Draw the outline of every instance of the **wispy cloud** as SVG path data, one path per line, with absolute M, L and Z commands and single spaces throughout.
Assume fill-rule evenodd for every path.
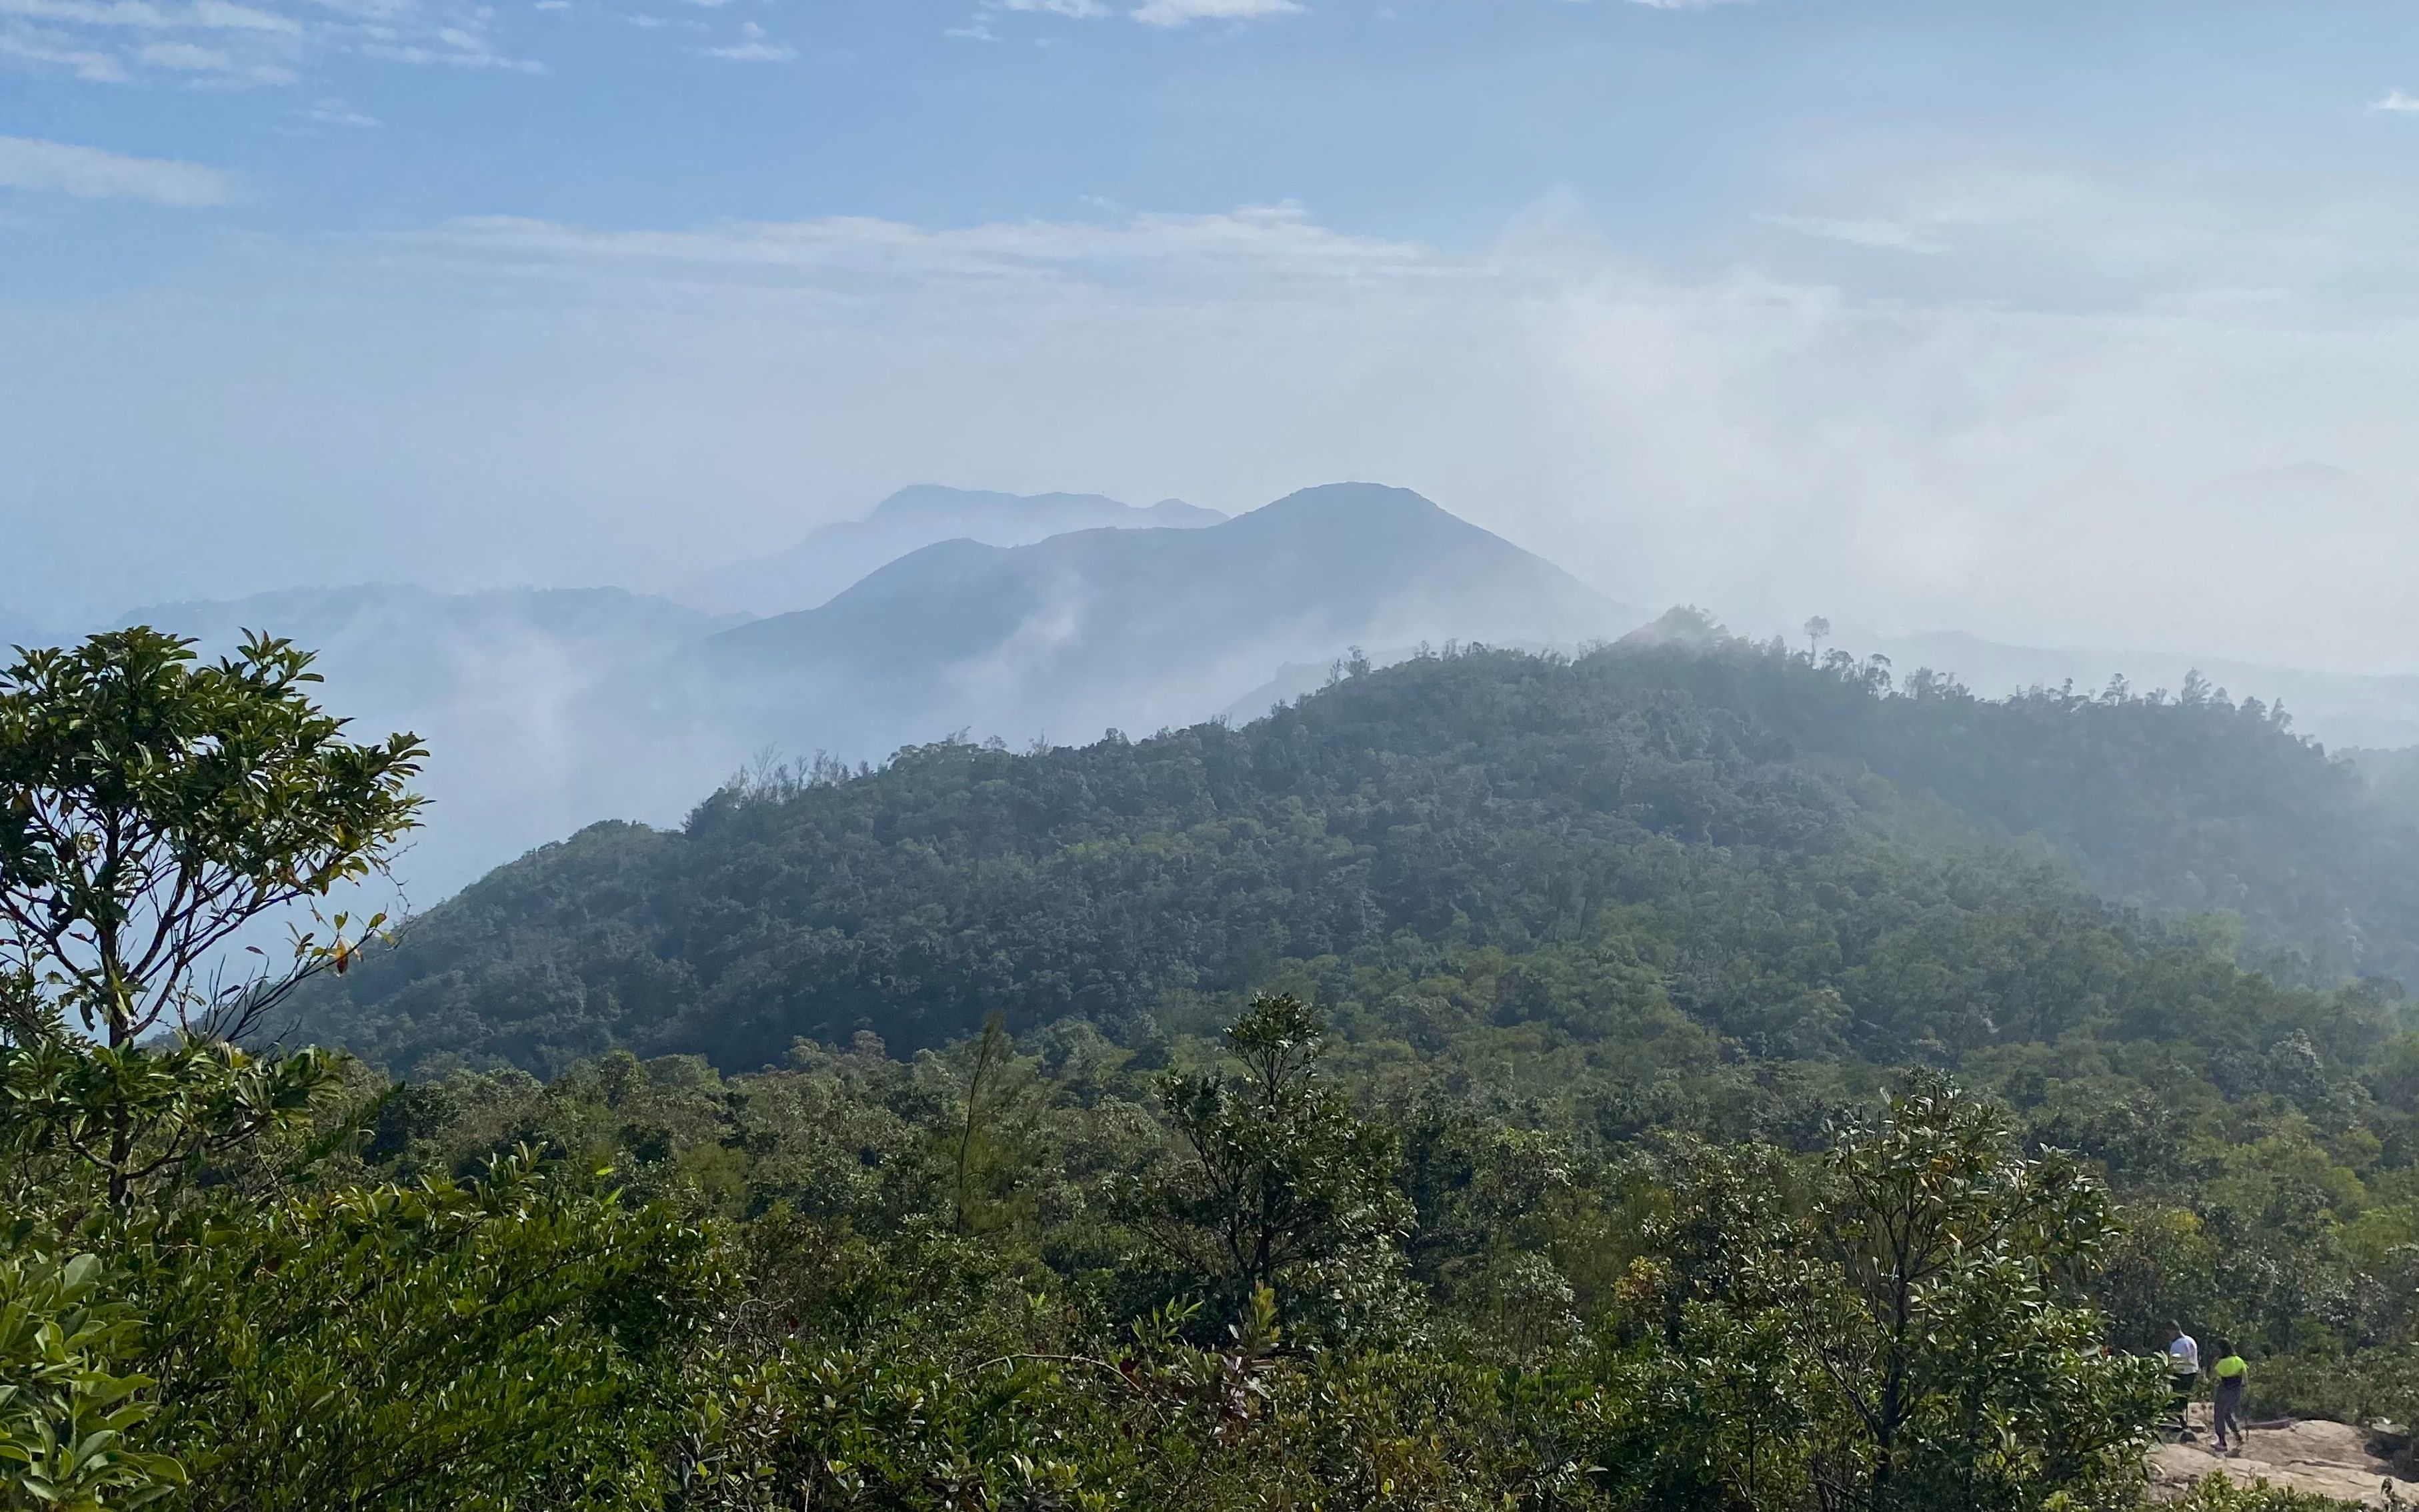
M 209 47 L 187 41 L 153 41 L 137 48 L 134 60 L 146 67 L 208 76 L 208 82 L 223 86 L 270 85 L 293 83 L 297 76 L 292 69 L 281 65 L 239 58 L 224 48 Z
M 226 69 L 232 67 L 232 59 L 223 51 L 184 42 L 156 42 L 145 45 L 137 54 L 138 60 L 149 65 L 176 69 L 199 70 Z
M 308 118 L 321 124 L 358 129 L 376 128 L 381 124 L 378 119 L 353 107 L 340 98 L 331 97 L 319 100 L 305 114 Z
M 2419 113 L 2419 97 L 2415 97 L 2396 88 L 2391 90 L 2369 105 L 2369 111 L 2383 113 Z
M 80 80 L 91 83 L 116 84 L 127 82 L 131 76 L 122 62 L 112 54 L 77 46 L 54 33 L 36 32 L 0 35 L 0 57 L 10 57 L 34 64 L 67 69 Z
M 125 319 L 146 346 L 100 348 L 81 311 L 40 328 L 0 301 L 0 343 L 47 377 L 0 413 L 0 445 L 123 463 L 163 494 L 191 464 L 176 425 L 199 395 L 234 386 L 276 396 L 209 412 L 256 462 L 238 482 L 302 520 L 327 480 L 422 509 L 401 571 L 440 572 L 474 539 L 494 574 L 668 574 L 750 530 L 795 529 L 801 508 L 854 510 L 896 484 L 902 455 L 921 471 L 1046 487 L 1081 456 L 1087 486 L 1141 498 L 1179 491 L 1236 510 L 1310 480 L 1383 471 L 1644 603 L 1707 602 L 1742 626 L 1780 626 L 1818 611 L 1902 625 L 1946 622 L 2012 640 L 2057 633 L 2123 645 L 2189 633 L 2205 653 L 2380 659 L 2419 642 L 2419 604 L 2395 579 L 2419 551 L 2419 439 L 2403 420 L 2419 377 L 2419 277 L 2392 255 L 2410 237 L 2363 231 L 2401 301 L 2303 322 L 2294 309 L 2184 307 L 2171 296 L 2268 273 L 2234 212 L 2196 218 L 2126 171 L 2049 189 L 2036 164 L 2010 187 L 1963 157 L 1941 175 L 1957 253 L 1872 298 L 1767 269 L 1797 249 L 1777 239 L 1712 278 L 1672 277 L 1589 239 L 1585 213 L 1542 214 L 1476 255 L 1336 229 L 1294 208 L 935 226 L 860 218 L 615 231 L 538 221 L 474 222 L 328 252 L 374 301 L 299 301 L 330 361 L 298 374 L 287 330 L 238 329 L 219 343 Z M 2202 479 L 2305 455 L 2406 486 L 2393 527 L 2321 528 L 2282 505 L 2212 519 Z M 2030 268 L 2068 242 L 2148 274 L 2126 305 L 2077 311 L 2060 289 L 1967 279 L 1969 258 Z M 2173 261 L 2146 263 L 2147 227 L 2103 229 L 2101 198 L 2172 219 Z M 712 529 L 600 532 L 595 519 L 654 519 L 672 493 L 699 499 Z M 182 521 L 144 514 L 142 550 L 231 551 Z M 1917 224 L 1925 194 L 1844 208 Z M 445 472 L 420 471 L 427 433 L 462 436 Z M 498 331 L 499 285 L 516 317 Z
M 1142 214 L 1103 222 L 1019 221 L 935 229 L 869 217 L 832 217 L 785 223 L 733 223 L 693 230 L 604 230 L 525 218 L 470 218 L 412 239 L 503 270 L 530 272 L 614 269 L 619 276 L 648 272 L 668 282 L 806 288 L 843 299 L 886 288 L 956 285 L 983 290 L 1011 285 L 1117 286 L 1138 278 L 1234 287 L 1240 281 L 1267 293 L 1462 276 L 1472 268 L 1417 243 L 1351 235 L 1317 224 L 1299 206 L 1287 204 L 1198 215 Z
M 30 138 L 0 137 L 0 186 L 23 190 L 60 192 L 82 198 L 130 198 L 179 208 L 223 204 L 229 196 L 228 179 L 217 170 L 188 162 L 125 156 L 92 147 Z
M 792 61 L 798 55 L 795 47 L 770 39 L 762 26 L 752 21 L 742 25 L 743 41 L 732 44 L 699 49 L 703 55 L 732 61 L 778 63 Z
M 2419 213 L 2390 194 L 2345 195 L 2313 186 L 2296 188 L 2254 208 L 2188 179 L 2142 173 L 2126 179 L 2081 161 L 2031 147 L 1942 138 L 1813 147 L 1785 172 L 1783 194 L 1753 220 L 1767 227 L 1872 250 L 1859 264 L 1829 264 L 1827 274 L 1869 293 L 1889 285 L 1897 262 L 1931 294 L 2035 302 L 2059 310 L 2223 303 L 2240 314 L 2291 302 L 2308 307 L 2401 304 L 2411 287 L 2396 254 L 2419 229 Z M 1753 244 L 1753 255 L 1788 266 L 1787 245 L 1768 235 Z
M 1161 27 L 1178 27 L 1194 21 L 1243 21 L 1302 12 L 1305 8 L 1295 0 L 1151 0 L 1131 12 L 1135 21 Z
M 146 0 L 0 0 L 0 15 L 55 23 L 155 30 L 189 29 L 261 31 L 292 35 L 301 31 L 299 23 L 288 18 L 226 0 L 201 0 L 194 5 L 161 6 Z
M 993 19 L 1003 14 L 1044 15 L 1077 21 L 1102 20 L 1116 13 L 1104 0 L 979 0 L 974 11 L 962 24 L 946 29 L 944 36 L 954 39 L 989 42 L 1001 40 L 990 24 Z
M 543 64 L 508 54 L 495 36 L 496 11 L 483 0 L 0 0 L 0 54 L 64 70 L 91 83 L 121 83 L 149 75 L 184 77 L 190 82 L 219 86 L 294 83 L 312 63 L 336 54 L 399 63 L 542 73 Z
M 360 49 L 363 55 L 386 61 L 413 65 L 539 74 L 547 71 L 544 64 L 535 60 L 511 57 L 486 49 L 454 46 L 400 45 L 376 41 Z
M 1760 214 L 1754 217 L 1758 223 L 1798 233 L 1866 248 L 1930 255 L 1946 250 L 1943 243 L 1927 235 L 1921 227 L 1905 223 L 1884 220 L 1843 219 L 1780 214 Z

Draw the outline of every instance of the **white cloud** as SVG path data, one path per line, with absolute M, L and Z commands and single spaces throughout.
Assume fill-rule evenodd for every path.
M 1107 16 L 1111 13 L 1108 7 L 1100 0 L 999 0 L 999 8 L 1009 11 L 1045 13 L 1074 19 L 1094 19 Z
M 2401 252 L 2419 233 L 2419 208 L 2389 195 L 2349 195 L 2340 185 L 2306 178 L 2217 191 L 2194 174 L 2115 173 L 2027 147 L 1935 137 L 1895 142 L 1870 141 L 1810 150 L 1784 169 L 1770 212 L 1753 217 L 1762 224 L 1887 252 L 1926 255 L 1919 268 L 1903 259 L 1862 259 L 1826 270 L 1854 289 L 1879 294 L 1916 279 L 1929 298 L 1961 298 L 2057 308 L 2178 309 L 2221 302 L 2247 314 L 2254 306 L 2307 311 L 2407 301 Z M 1740 254 L 1787 260 L 1786 245 L 1768 236 L 1739 241 Z
M 778 63 L 791 61 L 797 56 L 796 49 L 787 44 L 770 40 L 761 24 L 749 22 L 742 24 L 743 41 L 734 44 L 699 49 L 703 55 L 735 61 Z
M 177 75 L 217 86 L 293 83 L 307 66 L 346 53 L 392 62 L 540 72 L 542 64 L 506 54 L 494 36 L 495 13 L 485 0 L 0 0 L 0 54 L 67 70 L 87 81 L 116 83 L 151 74 Z
M 226 70 L 233 67 L 232 59 L 225 52 L 183 42 L 156 42 L 144 45 L 136 54 L 138 61 L 153 66 L 183 70 Z
M 192 207 L 222 204 L 229 197 L 227 178 L 216 170 L 182 162 L 125 156 L 92 147 L 28 138 L 0 137 L 0 186 L 23 190 L 55 191 L 85 198 L 133 198 L 168 206 Z
M 2372 112 L 2390 113 L 2419 113 L 2419 97 L 2413 97 L 2396 87 L 2390 90 L 2368 107 Z
M 614 440 L 560 493 L 626 500 L 628 538 L 668 550 L 650 501 L 714 494 L 732 535 L 796 521 L 801 475 L 819 479 L 805 507 L 854 511 L 915 472 L 1018 489 L 1075 486 L 1246 508 L 1305 483 L 1352 475 L 1407 483 L 1645 607 L 1694 599 L 1757 631 L 1822 612 L 1888 627 L 1956 626 L 2015 640 L 2170 646 L 2336 666 L 2402 662 L 2419 640 L 2419 605 L 2396 585 L 2419 545 L 2419 440 L 2400 420 L 2419 387 L 2419 275 L 2402 271 L 2406 307 L 2347 318 L 2312 306 L 2341 253 L 2242 243 L 2227 220 L 2121 185 L 2033 170 L 1963 176 L 1936 214 L 2020 255 L 2075 234 L 2074 256 L 2155 276 L 2120 306 L 2045 308 L 1990 287 L 1912 301 L 1898 286 L 1869 301 L 1825 284 L 1751 271 L 1679 278 L 1624 261 L 1548 206 L 1477 255 L 1337 230 L 1295 207 L 941 227 L 850 218 L 665 231 L 600 231 L 531 221 L 464 223 L 429 239 L 454 278 L 510 273 L 519 308 L 626 312 L 606 369 L 579 375 L 549 433 L 611 431 Z M 2305 457 L 2323 458 L 2398 493 L 2400 511 L 2313 517 L 2296 501 L 2210 513 L 2223 479 Z M 2283 303 L 2239 298 L 2249 275 L 2302 287 Z M 2386 226 L 2372 236 L 2387 262 L 2410 237 Z M 2114 220 L 2109 199 L 2140 201 L 2139 220 Z M 570 358 L 528 359 L 567 378 Z
M 1850 220 L 1780 214 L 1759 214 L 1755 218 L 1760 224 L 1861 247 L 1932 255 L 1943 251 L 1943 245 L 1914 225 L 1885 220 Z
M 1265 293 L 1471 276 L 1471 267 L 1410 242 L 1348 235 L 1318 224 L 1300 206 L 1286 204 L 1202 215 L 1142 214 L 1098 222 L 1003 222 L 934 229 L 871 217 L 835 217 L 783 223 L 730 223 L 694 230 L 604 230 L 516 217 L 463 220 L 416 240 L 475 259 L 481 268 L 527 274 L 621 276 L 631 269 L 698 285 L 824 289 L 847 298 L 882 288 L 948 283 L 985 290 L 1009 285 L 1114 285 L 1138 277 L 1213 287 L 1245 280 Z
M 228 0 L 200 0 L 191 5 L 162 6 L 145 0 L 0 0 L 0 15 L 45 22 L 146 30 L 231 30 L 298 34 L 301 28 L 294 20 Z
M 331 97 L 319 100 L 305 114 L 308 118 L 321 124 L 359 129 L 376 128 L 381 124 L 378 119 L 356 109 L 340 98 Z
M 416 44 L 394 44 L 377 42 L 360 48 L 364 56 L 408 65 L 444 67 L 537 74 L 547 71 L 544 64 L 535 60 L 513 58 L 490 51 L 455 46 L 431 47 Z
M 1135 21 L 1157 26 L 1175 27 L 1195 21 L 1240 21 L 1298 13 L 1305 8 L 1295 0 L 1148 0 L 1131 13 Z
M 1805 276 L 1806 247 L 1769 234 L 1666 273 L 1607 250 L 1579 213 L 1545 208 L 1476 255 L 1348 232 L 1293 207 L 944 227 L 870 219 L 601 230 L 528 220 L 473 222 L 265 266 L 299 314 L 270 329 L 240 297 L 217 313 L 133 298 L 103 315 L 0 307 L 0 347 L 44 378 L 0 404 L 0 445 L 19 498 L 69 501 L 34 561 L 105 547 L 150 579 L 182 573 L 198 592 L 341 576 L 346 543 L 292 527 L 330 495 L 416 519 L 390 571 L 424 579 L 668 582 L 748 540 L 787 540 L 920 477 L 1027 491 L 1064 486 L 1245 509 L 1311 481 L 1358 476 L 1408 484 L 1647 609 L 1692 599 L 1755 631 L 1824 614 L 1885 629 L 1952 626 L 2035 644 L 2158 645 L 2306 664 L 2412 670 L 2419 604 L 2400 581 L 2419 553 L 2419 274 L 2400 255 L 2411 227 L 2334 206 L 2304 218 L 2329 240 L 2245 238 L 2260 206 L 2193 204 L 2139 178 L 1965 159 L 1901 164 L 1900 199 L 1860 200 L 1817 174 L 1788 186 L 1793 207 L 1839 203 L 1847 217 L 1957 227 L 1953 248 L 1870 296 Z M 2368 480 L 2339 499 L 2228 483 L 2308 457 Z M 2024 282 L 2048 250 L 2121 273 L 2121 298 Z M 193 498 L 190 529 L 155 502 Z
M 229 3 L 225 0 L 197 0 L 191 12 L 198 24 L 213 28 L 293 34 L 300 30 L 300 25 L 289 18 L 273 14 L 250 7 Z
M 207 83 L 236 87 L 290 84 L 298 77 L 291 69 L 275 64 L 239 59 L 225 50 L 185 41 L 153 41 L 144 44 L 135 51 L 134 59 L 143 66 L 182 72 L 212 75 Z
M 131 76 L 115 55 L 95 50 L 77 47 L 51 33 L 36 33 L 29 35 L 0 35 L 0 55 L 68 69 L 77 78 L 85 82 L 116 84 L 127 82 Z

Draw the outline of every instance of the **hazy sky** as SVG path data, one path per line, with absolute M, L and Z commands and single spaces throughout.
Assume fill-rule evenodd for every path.
M 1755 629 L 1819 611 L 1875 626 L 2203 652 L 2348 669 L 2419 671 L 2419 11 L 2407 5 L 1463 0 L 0 0 L 0 621 L 63 623 L 158 599 L 354 579 L 663 586 L 919 481 L 1252 506 L 1303 484 L 1354 476 L 1411 486 L 1641 606 L 1692 599 Z

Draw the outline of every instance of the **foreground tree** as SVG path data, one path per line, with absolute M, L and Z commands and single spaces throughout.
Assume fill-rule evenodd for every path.
M 714 1236 L 657 1207 L 626 1207 L 586 1169 L 568 1173 L 517 1150 L 470 1178 L 365 1185 L 347 1158 L 358 1113 L 337 1107 L 339 1058 L 311 1050 L 255 1057 L 239 1043 L 310 977 L 343 970 L 379 920 L 320 913 L 333 892 L 382 872 L 420 810 L 408 785 L 425 754 L 412 735 L 358 744 L 311 698 L 311 657 L 287 642 L 254 636 L 235 656 L 205 665 L 183 641 L 139 627 L 23 656 L 0 677 L 0 1503 L 91 1509 L 134 1506 L 393 1509 L 649 1504 L 662 1477 L 655 1452 L 674 1436 L 681 1361 L 718 1289 Z M 247 941 L 297 905 L 310 911 L 281 952 Z
M 383 870 L 424 803 L 407 789 L 427 752 L 410 733 L 362 745 L 310 698 L 312 656 L 288 641 L 253 634 L 233 657 L 199 663 L 190 641 L 141 626 L 94 636 L 78 648 L 27 651 L 0 678 L 0 966 L 18 979 L 18 1009 L 54 1003 L 115 1048 L 167 1025 L 199 1037 L 236 1041 L 307 976 L 347 961 L 346 941 L 302 934 L 291 961 L 230 978 L 214 964 L 215 953 L 255 918 Z
M 2105 1189 L 2075 1162 L 2057 1152 L 2022 1156 L 2002 1111 L 1937 1077 L 1922 1077 L 1892 1100 L 1884 1118 L 1846 1129 L 1827 1159 L 1806 1264 L 1793 1288 L 1808 1360 L 1848 1412 L 1850 1452 L 1819 1470 L 1833 1504 L 2032 1508 L 2055 1491 L 2066 1505 L 2129 1504 L 2137 1489 L 2139 1452 L 2161 1401 L 2151 1362 L 2106 1355 L 2100 1315 L 2084 1302 L 2078 1286 L 2119 1232 Z
M 1401 1273 L 1399 1241 L 1412 1220 L 1411 1206 L 1392 1184 L 1399 1150 L 1392 1131 L 1356 1117 L 1346 1095 L 1317 1074 L 1327 1031 L 1315 1011 L 1290 995 L 1256 997 L 1225 1036 L 1241 1074 L 1211 1071 L 1164 1075 L 1159 1091 L 1186 1155 L 1148 1197 L 1142 1224 L 1188 1274 L 1206 1279 L 1226 1317 L 1240 1317 L 1250 1299 L 1266 1289 L 1287 1303 L 1317 1290 L 1351 1312 Z
M 357 744 L 312 698 L 312 656 L 287 641 L 254 634 L 234 656 L 201 663 L 189 641 L 141 626 L 94 636 L 78 647 L 27 651 L 0 676 L 0 1135 L 23 1160 L 66 1157 L 98 1168 L 113 1204 L 124 1205 L 140 1185 L 295 1113 L 326 1080 L 326 1063 L 313 1055 L 258 1061 L 235 1047 L 308 977 L 347 967 L 359 937 L 384 921 L 319 917 L 318 901 L 385 868 L 424 801 L 408 790 L 426 753 L 409 733 Z M 294 904 L 312 905 L 313 928 L 294 928 L 282 956 L 239 938 Z

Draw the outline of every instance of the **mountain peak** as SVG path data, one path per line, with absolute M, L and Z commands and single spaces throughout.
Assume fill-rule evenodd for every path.
M 1172 497 L 1148 506 L 1134 506 L 1102 494 L 1056 492 L 1024 495 L 919 483 L 901 488 L 876 505 L 862 523 L 866 526 L 963 525 L 993 517 L 1063 528 L 1090 528 L 1107 524 L 1141 524 L 1194 527 L 1217 523 L 1226 517 Z
M 1025 496 L 918 483 L 900 489 L 877 504 L 866 518 L 827 525 L 783 551 L 731 564 L 688 585 L 683 597 L 707 607 L 773 614 L 817 607 L 884 566 L 939 541 L 963 538 L 998 547 L 1026 545 L 1070 532 L 1096 529 L 1194 529 L 1224 523 L 1225 515 L 1172 499 L 1140 508 L 1100 494 L 1047 493 Z
M 1706 611 L 1694 606 L 1678 606 L 1670 609 L 1657 619 L 1621 637 L 1615 644 L 1628 648 L 1678 647 L 1694 652 L 1718 648 L 1732 640 L 1726 628 Z
M 1021 515 L 1049 514 L 1066 510 L 1104 513 L 1130 509 L 1120 501 L 1102 495 L 1055 492 L 1025 496 L 993 490 L 963 489 L 941 485 L 917 484 L 901 488 L 878 503 L 866 517 L 866 524 L 906 523 L 937 518 L 955 520 L 986 514 Z
M 1303 487 L 1253 512 L 1256 516 L 1278 518 L 1308 515 L 1350 516 L 1366 521 L 1444 518 L 1457 519 L 1433 501 L 1409 488 L 1367 482 L 1347 481 Z

